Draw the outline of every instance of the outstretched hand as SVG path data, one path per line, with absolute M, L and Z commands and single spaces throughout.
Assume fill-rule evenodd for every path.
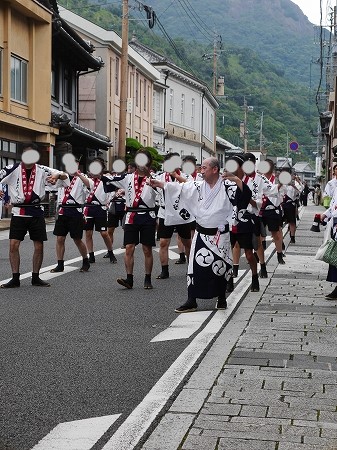
M 151 187 L 155 188 L 159 188 L 163 189 L 164 187 L 164 182 L 158 180 L 153 178 L 150 178 L 147 182 Z

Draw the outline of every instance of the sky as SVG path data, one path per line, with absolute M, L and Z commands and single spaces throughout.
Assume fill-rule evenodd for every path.
M 296 4 L 301 8 L 303 12 L 308 18 L 310 22 L 316 25 L 320 25 L 320 0 L 292 0 L 292 2 Z M 322 8 L 323 26 L 326 20 L 327 6 L 328 5 L 336 6 L 336 0 L 322 0 Z

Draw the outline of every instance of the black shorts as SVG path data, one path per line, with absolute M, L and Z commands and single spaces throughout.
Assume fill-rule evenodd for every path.
M 125 215 L 125 212 L 123 211 L 119 212 L 121 213 L 112 214 L 108 213 L 108 219 L 107 224 L 108 228 L 112 228 L 110 227 L 116 228 L 120 225 L 123 225 L 123 219 Z
M 128 244 L 134 244 L 136 245 L 140 243 L 144 245 L 154 247 L 156 244 L 155 240 L 156 224 L 155 223 L 151 224 L 144 224 L 140 225 L 132 224 L 126 224 L 124 227 L 124 247 Z
M 84 230 L 94 230 L 95 228 L 95 231 L 102 232 L 107 231 L 107 218 L 103 217 L 97 217 L 93 218 L 89 217 L 91 218 L 86 218 L 84 224 Z
M 232 248 L 237 243 L 239 244 L 240 248 L 245 249 L 254 249 L 253 236 L 254 238 L 253 233 L 234 233 L 230 232 L 230 237 Z
M 12 216 L 10 226 L 9 239 L 13 239 L 23 241 L 25 236 L 28 232 L 31 240 L 40 242 L 47 241 L 47 237 L 45 220 L 43 216 L 39 217 L 28 217 Z
M 287 223 L 295 223 L 296 225 L 296 217 L 297 213 L 295 205 L 290 207 L 284 208 L 283 221 Z
M 72 239 L 82 239 L 83 235 L 84 219 L 82 215 L 74 216 L 69 216 L 59 215 L 55 223 L 53 234 L 56 236 L 66 236 L 69 232 Z
M 167 226 L 164 224 L 164 220 L 163 218 L 159 218 L 159 220 L 157 232 L 157 237 L 159 238 L 170 239 L 175 231 L 176 230 L 181 239 L 191 239 L 191 225 L 190 223 L 172 226 Z
M 262 221 L 265 226 L 269 228 L 267 229 L 271 232 L 274 231 L 278 231 L 282 225 L 282 218 L 280 217 L 276 217 L 276 216 L 274 217 L 262 217 Z

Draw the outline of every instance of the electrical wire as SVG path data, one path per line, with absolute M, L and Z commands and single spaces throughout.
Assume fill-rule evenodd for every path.
M 185 12 L 187 16 L 195 26 L 201 34 L 205 37 L 207 41 L 212 41 L 212 37 L 211 40 L 209 34 L 209 29 L 208 29 L 205 34 L 202 30 L 203 28 L 204 27 L 197 24 L 199 23 L 195 20 L 195 16 L 191 14 L 186 5 L 186 4 L 185 0 L 177 0 L 178 2 Z
M 193 7 L 190 3 L 189 0 L 178 0 L 179 3 L 184 3 L 187 9 L 189 8 L 190 13 L 189 16 L 194 18 L 193 23 L 197 22 L 199 25 L 199 32 L 201 27 L 206 33 L 207 40 L 208 38 L 209 40 L 210 28 L 206 23 L 202 21 L 200 17 L 195 11 Z

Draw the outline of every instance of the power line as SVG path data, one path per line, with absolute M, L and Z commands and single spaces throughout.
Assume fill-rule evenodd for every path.
M 178 0 L 179 3 L 183 2 L 188 9 L 189 7 L 189 10 L 191 14 L 188 14 L 189 16 L 194 18 L 193 23 L 197 22 L 199 25 L 199 32 L 201 27 L 206 33 L 206 36 L 209 41 L 209 39 L 210 27 L 204 22 L 201 19 L 195 11 L 189 1 L 190 0 Z M 205 36 L 203 33 L 202 34 Z
M 204 29 L 203 25 L 200 26 L 195 18 L 196 16 L 197 18 L 199 17 L 194 14 L 190 14 L 190 11 L 188 10 L 188 6 L 186 6 L 186 4 L 185 0 L 178 0 L 178 2 L 181 6 L 191 21 L 196 27 L 199 31 L 208 41 L 212 41 L 212 37 L 210 40 L 209 33 L 209 27 L 206 31 L 207 34 L 206 34 L 201 30 Z

